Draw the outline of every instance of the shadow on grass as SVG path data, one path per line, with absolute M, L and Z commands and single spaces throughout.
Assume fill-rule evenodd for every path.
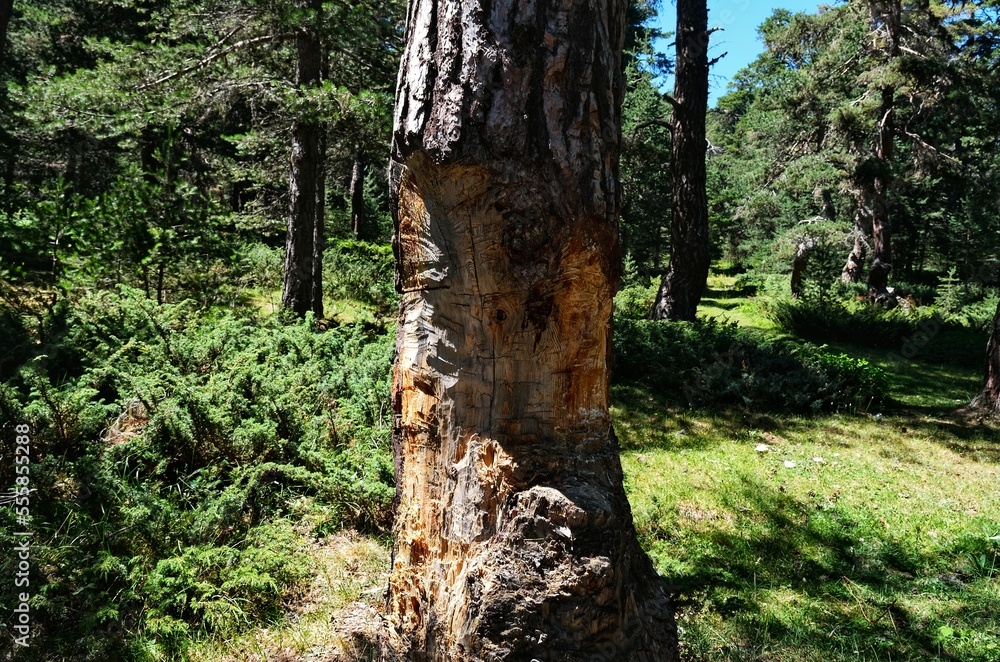
M 687 630 L 688 660 L 768 660 L 772 659 L 833 660 L 997 660 L 1000 632 L 992 615 L 1000 611 L 1000 597 L 988 572 L 981 576 L 940 572 L 941 559 L 924 558 L 907 540 L 896 539 L 877 524 L 857 520 L 853 514 L 834 505 L 827 510 L 799 501 L 761 480 L 743 476 L 739 488 L 722 495 L 722 504 L 734 514 L 736 527 L 687 527 L 685 551 L 697 550 L 680 572 L 665 574 L 680 596 L 680 625 Z M 644 541 L 655 557 L 671 553 L 670 532 L 656 531 Z M 708 612 L 724 623 L 708 633 L 698 626 Z

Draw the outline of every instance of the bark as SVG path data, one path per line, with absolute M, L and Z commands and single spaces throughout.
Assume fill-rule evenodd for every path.
M 1000 412 L 1000 305 L 998 305 L 992 324 L 991 334 L 988 341 L 986 355 L 986 369 L 984 385 L 977 397 L 970 403 L 970 408 L 988 414 L 995 414 Z
M 801 295 L 803 291 L 803 285 L 806 267 L 808 266 L 809 255 L 816 244 L 816 240 L 810 237 L 805 237 L 798 243 L 797 247 L 796 254 L 793 260 L 793 266 L 790 284 L 792 296 L 797 297 Z
M 674 98 L 675 102 L 672 117 L 672 215 L 670 227 L 670 263 L 650 315 L 651 319 L 694 320 L 707 280 L 710 263 L 706 163 L 706 118 L 708 103 L 708 25 L 706 0 L 677 0 L 676 65 Z
M 431 661 L 676 660 L 676 632 L 668 594 L 636 540 L 608 409 L 610 318 L 619 262 L 617 230 L 620 195 L 617 176 L 623 82 L 620 57 L 625 15 L 624 0 L 495 0 L 486 11 L 478 0 L 411 0 L 397 99 L 390 181 L 396 225 L 397 287 L 401 294 L 393 393 L 397 488 L 394 555 L 386 609 L 391 632 L 384 642 L 382 659 Z
M 351 182 L 349 194 L 350 196 L 350 212 L 352 232 L 356 237 L 360 237 L 363 231 L 364 221 L 364 183 L 365 161 L 364 157 L 360 152 L 354 156 Z
M 854 283 L 861 282 L 862 274 L 867 256 L 867 247 L 865 244 L 863 236 L 856 232 L 854 239 L 854 244 L 842 272 L 842 281 L 845 283 Z
M 868 244 L 866 238 L 871 232 L 870 222 L 871 218 L 870 202 L 866 196 L 865 191 L 860 192 L 859 206 L 854 219 L 855 227 L 853 233 L 854 244 L 842 272 L 842 283 L 857 283 L 862 282 L 864 267 L 868 252 Z
M 7 33 L 9 25 L 13 12 L 13 0 L 0 0 L 0 78 L 2 78 L 5 61 L 7 38 Z
M 290 204 L 287 231 L 282 304 L 302 317 L 312 308 L 314 301 L 314 276 L 321 265 L 314 266 L 318 189 L 322 168 L 321 148 L 322 132 L 320 124 L 312 118 L 306 117 L 297 120 L 293 125 L 289 190 Z M 299 87 L 311 87 L 320 85 L 322 63 L 322 50 L 318 35 L 310 26 L 300 31 L 297 41 L 297 63 L 296 82 Z
M 888 277 L 892 267 L 891 233 L 888 194 L 892 182 L 891 163 L 894 152 L 895 118 L 895 85 L 887 84 L 881 90 L 880 120 L 878 126 L 878 139 L 876 171 L 872 183 L 872 215 L 873 261 L 868 276 L 869 299 L 875 305 L 892 306 L 896 301 L 888 291 Z M 887 39 L 887 55 L 889 63 L 900 56 L 901 5 L 899 0 L 891 0 L 884 3 L 873 2 L 871 6 L 873 22 L 880 23 Z
M 326 151 L 326 125 L 322 124 L 320 128 L 318 161 L 319 161 L 316 183 L 316 191 L 313 230 L 312 287 L 312 309 L 316 318 L 321 319 L 324 315 L 323 292 L 323 261 L 326 237 L 325 232 L 325 215 L 326 179 L 325 175 Z

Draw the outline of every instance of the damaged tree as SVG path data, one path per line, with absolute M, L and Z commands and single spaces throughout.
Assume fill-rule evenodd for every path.
M 390 174 L 396 226 L 397 287 L 401 294 L 393 393 L 397 486 L 395 543 L 387 606 L 390 631 L 381 649 L 384 660 L 636 660 L 652 662 L 677 659 L 676 633 L 669 597 L 636 538 L 608 408 L 610 320 L 618 267 L 617 230 L 620 195 L 617 178 L 623 77 L 620 57 L 625 21 L 625 0 L 495 0 L 486 9 L 474 0 L 411 0 L 399 83 Z

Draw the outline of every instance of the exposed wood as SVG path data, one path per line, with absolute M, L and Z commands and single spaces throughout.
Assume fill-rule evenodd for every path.
M 803 292 L 803 286 L 805 275 L 805 271 L 808 265 L 809 256 L 816 245 L 817 241 L 814 237 L 805 236 L 798 243 L 796 249 L 796 254 L 793 260 L 793 266 L 790 283 L 791 292 L 793 297 L 799 297 Z
M 858 191 L 858 208 L 854 216 L 853 245 L 845 265 L 842 271 L 841 280 L 845 283 L 861 283 L 864 276 L 864 266 L 868 255 L 869 245 L 867 238 L 871 231 L 871 204 L 865 191 Z
M 709 37 L 707 4 L 705 0 L 677 0 L 677 46 L 672 137 L 672 213 L 670 225 L 670 262 L 649 317 L 653 319 L 694 320 L 707 280 L 710 262 L 706 161 L 706 118 L 708 105 Z
M 618 276 L 617 224 L 620 199 L 617 176 L 623 82 L 620 57 L 625 15 L 624 0 L 496 0 L 486 10 L 475 0 L 411 0 L 399 85 L 390 176 L 396 223 L 397 286 L 402 293 L 393 388 L 398 506 L 387 612 L 392 631 L 383 648 L 383 659 L 474 662 L 500 660 L 676 660 L 676 634 L 668 594 L 636 540 L 608 409 L 610 317 Z

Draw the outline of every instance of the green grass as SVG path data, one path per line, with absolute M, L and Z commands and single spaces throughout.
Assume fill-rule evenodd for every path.
M 626 484 L 641 540 L 663 577 L 679 591 L 682 642 L 687 660 L 935 660 L 994 661 L 1000 657 L 1000 498 L 1000 446 L 996 430 L 947 418 L 908 414 L 877 416 L 772 417 L 743 413 L 695 413 L 673 409 L 641 392 L 617 389 L 614 412 L 623 450 Z
M 743 327 L 754 328 L 765 331 L 772 331 L 777 327 L 764 313 L 757 300 L 749 292 L 739 289 L 736 276 L 714 273 L 709 276 L 708 285 L 698 309 L 699 317 L 715 319 L 727 322 L 734 322 Z
M 972 335 L 941 332 L 912 360 L 904 360 L 893 350 L 832 343 L 831 350 L 866 359 L 890 373 L 891 403 L 881 410 L 809 416 L 681 408 L 665 394 L 656 395 L 637 386 L 617 385 L 613 392 L 615 427 L 621 442 L 626 485 L 641 543 L 676 594 L 683 655 L 687 662 L 778 660 L 788 662 L 941 660 L 1000 662 L 1000 489 L 1000 430 L 950 413 L 970 399 L 979 386 L 978 356 L 985 341 Z M 224 641 L 209 637 L 195 646 L 191 660 L 368 659 L 377 619 L 373 610 L 385 589 L 389 554 L 384 542 L 350 534 L 310 544 L 316 579 L 288 609 L 285 620 Z M 715 275 L 700 312 L 774 335 L 779 333 L 758 299 L 737 290 L 734 277 Z M 330 301 L 330 319 L 375 319 L 374 313 L 358 303 L 342 306 Z

